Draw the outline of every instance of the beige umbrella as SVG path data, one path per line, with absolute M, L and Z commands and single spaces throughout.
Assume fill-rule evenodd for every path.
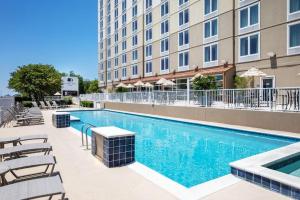
M 257 77 L 264 77 L 268 75 L 263 72 L 254 67 L 253 67 L 241 75 L 241 77 L 250 77 L 251 79 L 251 87 L 254 87 L 254 78 Z
M 193 81 L 198 78 L 200 77 L 204 77 L 203 76 L 201 73 L 197 73 L 191 80 Z
M 115 87 L 120 88 L 126 88 L 127 87 L 124 83 L 120 83 Z
M 165 86 L 174 86 L 175 84 L 175 83 L 169 80 L 168 80 L 162 85 Z
M 129 89 L 133 89 L 135 87 L 131 84 L 128 84 L 127 87 Z
M 139 87 L 143 87 L 144 85 L 145 84 L 141 81 L 139 81 L 135 83 L 134 86 Z
M 56 96 L 61 96 L 61 93 L 57 92 L 53 95 Z
M 155 86 L 151 84 L 152 83 L 147 82 L 144 86 L 147 88 L 153 88 Z
M 254 67 L 253 67 L 241 75 L 241 77 L 263 77 L 268 75 L 263 72 Z
M 165 78 L 161 78 L 160 80 L 155 83 L 158 85 L 163 85 L 167 80 Z

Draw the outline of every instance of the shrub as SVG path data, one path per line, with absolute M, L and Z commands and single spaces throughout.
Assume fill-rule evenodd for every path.
M 217 86 L 216 81 L 214 76 L 201 76 L 197 78 L 193 81 L 192 86 L 194 90 L 204 90 L 217 89 Z
M 83 108 L 84 107 L 93 108 L 94 106 L 92 101 L 81 101 L 80 104 Z
M 72 103 L 72 97 L 64 97 L 63 101 L 62 99 L 63 102 L 61 103 L 64 103 L 66 105 L 71 105 Z
M 116 93 L 121 93 L 128 92 L 128 88 L 126 88 L 120 87 L 116 89 Z
M 235 88 L 239 89 L 243 88 L 247 88 L 248 86 L 249 81 L 248 78 L 237 76 L 235 76 L 234 81 Z
M 30 108 L 33 107 L 32 102 L 33 101 L 23 101 L 22 103 L 24 107 Z

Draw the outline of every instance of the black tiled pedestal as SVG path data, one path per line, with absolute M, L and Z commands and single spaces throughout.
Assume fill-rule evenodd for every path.
M 91 129 L 92 131 L 92 154 L 97 157 L 101 159 L 106 166 L 110 168 L 113 167 L 118 167 L 126 165 L 135 162 L 135 133 L 122 129 L 115 127 L 102 127 L 100 128 L 95 128 Z
M 66 112 L 54 112 L 52 115 L 52 122 L 53 126 L 57 128 L 61 128 L 70 127 L 70 113 Z

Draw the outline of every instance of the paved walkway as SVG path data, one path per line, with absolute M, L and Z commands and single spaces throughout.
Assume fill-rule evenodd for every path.
M 64 183 L 63 183 L 66 190 L 67 196 L 70 200 L 140 200 L 171 200 L 176 198 L 158 186 L 133 171 L 127 167 L 108 169 L 97 159 L 91 156 L 90 152 L 81 147 L 81 140 L 80 136 L 66 129 L 56 129 L 51 124 L 51 111 L 44 111 L 45 125 L 0 129 L 0 137 L 17 135 L 38 134 L 49 134 L 49 141 L 53 146 L 53 153 L 56 157 L 58 163 L 56 169 L 61 172 Z M 235 199 L 251 200 L 264 199 L 281 200 L 288 199 L 278 194 L 261 188 L 243 181 L 237 183 L 206 197 L 205 200 L 215 200 L 219 199 L 226 200 L 235 200 Z

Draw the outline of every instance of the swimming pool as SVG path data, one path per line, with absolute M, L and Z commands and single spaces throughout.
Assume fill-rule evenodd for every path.
M 230 173 L 229 163 L 244 158 L 260 153 L 291 144 L 297 142 L 298 140 L 290 138 L 260 134 L 252 132 L 228 129 L 210 126 L 163 119 L 108 111 L 77 111 L 70 114 L 81 119 L 79 122 L 72 122 L 71 126 L 79 131 L 83 123 L 89 123 L 98 127 L 103 126 L 114 126 L 132 131 L 136 133 L 135 157 L 137 161 L 180 184 L 188 188 L 228 174 Z

